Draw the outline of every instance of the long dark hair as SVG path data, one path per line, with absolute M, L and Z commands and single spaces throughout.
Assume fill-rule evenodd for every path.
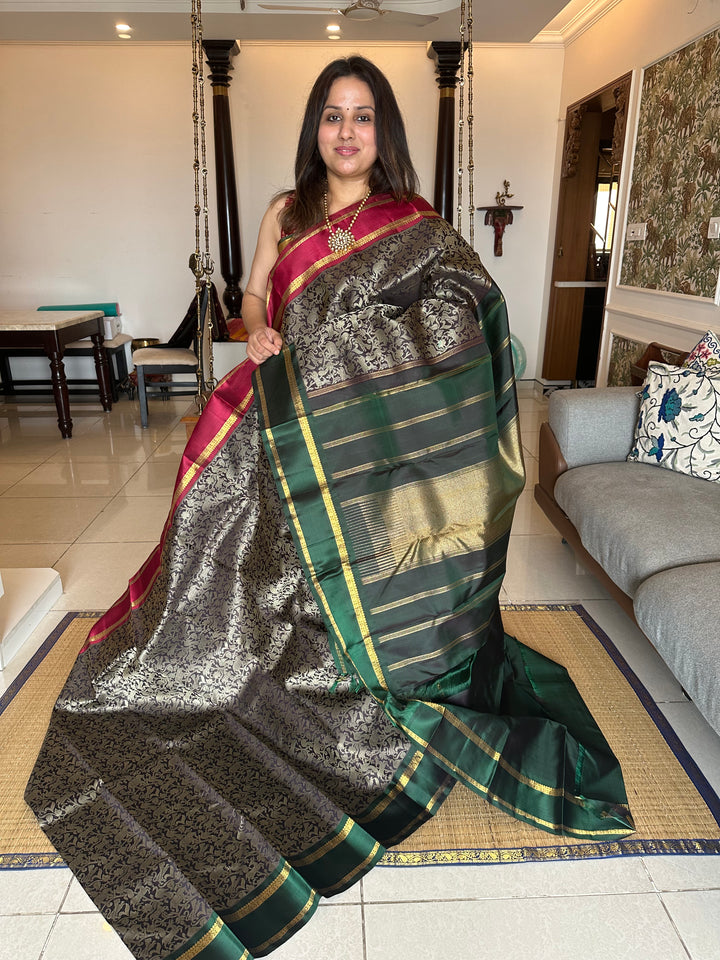
M 310 227 L 322 218 L 322 198 L 325 188 L 326 169 L 317 145 L 318 131 L 331 86 L 339 78 L 354 77 L 366 83 L 372 92 L 375 104 L 375 123 L 377 158 L 371 171 L 369 186 L 372 192 L 389 192 L 398 200 L 412 196 L 418 189 L 418 181 L 409 153 L 404 123 L 393 91 L 386 77 L 373 63 L 358 55 L 332 61 L 323 70 L 315 81 L 307 102 L 296 153 L 294 202 L 286 206 L 281 216 L 283 232 L 291 234 Z

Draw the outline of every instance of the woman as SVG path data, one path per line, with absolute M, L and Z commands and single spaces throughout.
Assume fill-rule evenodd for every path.
M 329 64 L 310 94 L 297 153 L 295 191 L 274 201 L 264 217 L 244 303 L 249 360 L 216 389 L 186 449 L 163 541 L 119 601 L 94 627 L 58 703 L 26 796 L 53 842 L 138 960 L 173 957 L 232 958 L 265 955 L 307 921 L 319 900 L 354 883 L 384 852 L 434 814 L 457 778 L 515 816 L 554 832 L 607 839 L 632 831 L 618 765 L 563 670 L 503 634 L 498 599 L 514 502 L 524 481 L 504 302 L 472 250 L 415 192 L 415 180 L 397 104 L 387 81 L 369 61 L 354 57 Z

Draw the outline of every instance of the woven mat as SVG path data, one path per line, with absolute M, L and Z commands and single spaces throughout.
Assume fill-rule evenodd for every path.
M 99 615 L 68 613 L 47 639 L 0 699 L 0 868 L 57 866 L 64 864 L 38 826 L 33 815 L 23 800 L 24 789 L 43 741 L 52 709 L 73 664 L 87 637 L 88 631 Z
M 663 853 L 720 854 L 720 802 L 647 693 L 608 638 L 580 606 L 505 606 L 502 614 L 507 632 L 566 666 L 621 763 L 637 830 L 630 838 L 617 842 L 591 843 L 555 837 L 514 820 L 462 786 L 456 787 L 435 817 L 382 859 L 382 866 L 504 862 Z M 68 614 L 0 700 L 0 868 L 57 866 L 63 862 L 48 842 L 21 798 L 45 732 L 52 706 L 97 614 Z
M 586 842 L 552 836 L 509 817 L 467 789 L 456 786 L 435 817 L 383 858 L 382 865 L 403 865 L 512 862 L 519 861 L 592 858 L 623 855 L 681 853 L 720 853 L 720 801 L 705 779 L 650 696 L 604 632 L 580 605 L 504 606 L 503 619 L 506 632 L 566 667 L 621 764 L 637 832 L 620 842 Z

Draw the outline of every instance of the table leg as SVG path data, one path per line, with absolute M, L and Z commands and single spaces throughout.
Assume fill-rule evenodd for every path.
M 130 400 L 134 399 L 134 390 L 130 382 L 127 364 L 127 356 L 124 344 L 121 349 L 115 354 L 115 358 L 118 380 L 118 387 L 128 394 Z
M 100 394 L 101 403 L 105 411 L 110 411 L 112 408 L 112 400 L 110 375 L 106 353 L 102 346 L 104 337 L 101 334 L 97 333 L 92 335 L 93 349 L 93 353 Z
M 0 351 L 0 381 L 2 381 L 2 392 L 5 394 L 14 394 L 15 392 L 8 354 L 4 351 Z
M 70 409 L 67 383 L 62 355 L 58 351 L 54 350 L 49 353 L 50 366 L 54 396 L 58 415 L 58 424 L 63 438 L 70 438 L 72 434 L 72 420 L 70 416 Z

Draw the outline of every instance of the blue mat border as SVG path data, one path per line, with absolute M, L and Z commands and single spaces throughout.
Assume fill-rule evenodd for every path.
M 79 617 L 86 618 L 94 617 L 98 619 L 99 615 L 75 611 L 67 613 L 37 650 L 0 697 L 0 716 L 4 712 L 25 684 L 52 649 L 57 641 L 69 626 L 73 620 Z
M 675 756 L 683 767 L 689 778 L 704 800 L 715 820 L 720 826 L 720 799 L 675 732 L 672 726 L 653 699 L 650 694 L 609 637 L 588 613 L 582 605 L 569 605 L 578 614 L 585 624 L 597 638 L 636 694 Z

